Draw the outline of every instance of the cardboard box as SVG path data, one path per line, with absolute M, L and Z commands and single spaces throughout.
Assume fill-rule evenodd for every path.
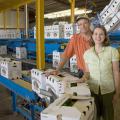
M 66 95 L 64 96 L 63 96 L 55 100 L 54 103 L 50 104 L 46 109 L 41 112 L 41 120 L 93 120 L 94 114 L 94 99 L 91 97 L 87 98 L 78 96 L 70 96 Z
M 36 27 L 34 27 L 34 39 L 36 39 Z
M 115 15 L 120 9 L 120 1 L 118 0 L 111 0 L 110 5 L 109 3 L 110 8 Z
M 1 75 L 7 78 L 12 80 L 21 78 L 22 76 L 21 72 L 22 74 L 22 71 L 21 62 L 17 61 L 1 61 Z
M 45 96 L 41 94 L 41 89 L 44 90 L 46 90 L 46 80 L 44 72 L 37 69 L 32 69 L 31 72 L 32 88 L 32 89 L 39 97 L 43 98 Z
M 105 24 L 105 27 L 107 31 L 111 31 L 111 30 L 115 29 L 115 28 L 119 23 L 120 22 L 118 18 L 115 16 L 111 19 L 112 20 L 108 22 L 110 23 Z
M 16 58 L 19 59 L 26 59 L 27 57 L 27 51 L 25 47 L 16 47 Z
M 47 92 L 49 90 L 53 91 L 54 94 L 58 97 L 59 97 L 64 94 L 74 94 L 74 93 L 78 95 L 85 95 L 90 95 L 90 91 L 88 86 L 84 84 L 84 86 L 81 85 L 83 84 L 79 85 L 78 86 L 79 80 L 79 78 L 73 76 L 65 72 L 62 72 L 62 74 L 54 76 L 55 75 L 51 75 L 46 78 L 46 88 Z M 81 94 L 81 90 L 79 93 L 80 88 L 82 90 L 84 87 L 84 91 L 86 88 L 86 92 L 82 91 L 82 94 Z
M 111 20 L 114 15 L 114 14 L 109 5 L 105 7 L 103 11 L 105 12 L 101 12 L 100 15 L 101 19 L 103 24 L 105 24 L 111 21 Z
M 70 39 L 74 32 L 73 24 L 65 24 L 64 27 L 64 38 L 66 39 Z
M 0 55 L 4 55 L 7 54 L 7 46 L 3 45 L 1 46 L 0 47 Z
M 54 51 L 53 52 L 53 67 L 56 68 L 57 68 L 59 64 L 62 59 L 61 56 L 62 52 L 57 52 L 56 50 Z M 69 68 L 69 62 L 67 62 L 64 66 L 64 68 Z
M 77 63 L 76 56 L 75 54 L 74 56 L 70 58 L 70 72 L 77 73 L 78 71 Z
M 45 26 L 44 29 L 44 35 L 46 36 L 43 36 L 47 39 L 53 38 L 52 37 L 52 26 Z
M 10 61 L 11 59 L 10 58 L 6 58 L 0 57 L 0 76 L 1 74 L 1 62 L 4 61 Z
M 55 39 L 64 38 L 64 25 L 52 25 L 52 31 L 51 35 L 52 33 L 52 38 Z

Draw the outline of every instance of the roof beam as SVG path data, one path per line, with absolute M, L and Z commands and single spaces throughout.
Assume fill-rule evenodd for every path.
M 64 5 L 69 6 L 71 5 L 67 2 L 64 1 L 66 0 L 53 0 L 56 1 Z
M 30 3 L 35 1 L 33 0 L 18 0 L 20 1 L 17 0 L 13 2 L 12 0 L 8 0 L 4 1 L 0 0 L 0 4 L 1 2 L 0 7 L 0 12 L 8 9 L 16 8 L 20 6 L 25 5 L 26 3 Z M 9 1 L 9 5 L 8 3 Z

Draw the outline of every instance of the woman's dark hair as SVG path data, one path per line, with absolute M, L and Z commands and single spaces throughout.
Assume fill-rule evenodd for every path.
M 93 31 L 93 35 L 96 28 L 98 28 L 102 29 L 105 35 L 105 39 L 103 43 L 103 46 L 109 46 L 110 44 L 109 38 L 108 37 L 107 32 L 104 26 L 100 25 L 99 25 L 95 27 Z M 94 44 L 95 46 L 95 43 Z

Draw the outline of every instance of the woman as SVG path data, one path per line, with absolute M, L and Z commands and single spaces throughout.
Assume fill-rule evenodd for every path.
M 95 101 L 97 109 L 97 116 L 98 120 L 100 120 L 101 115 L 103 118 L 103 120 L 114 120 L 114 115 L 113 104 L 116 103 L 117 98 L 118 100 L 119 92 L 119 55 L 118 50 L 109 46 L 109 42 L 105 28 L 102 26 L 98 26 L 94 29 L 92 37 L 94 42 L 94 47 L 91 48 L 85 52 L 84 57 L 85 62 L 86 66 L 86 73 L 89 74 L 89 80 L 87 81 L 90 87 L 91 92 L 95 99 Z M 87 78 L 88 80 L 88 76 L 87 74 Z M 84 80 L 86 79 L 81 79 Z

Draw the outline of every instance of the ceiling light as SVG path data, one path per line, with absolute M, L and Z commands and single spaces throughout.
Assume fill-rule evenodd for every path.
M 66 10 L 55 12 L 49 13 L 44 15 L 44 18 L 52 19 L 57 18 L 69 16 L 71 16 L 71 10 L 69 9 L 67 10 Z M 78 15 L 87 13 L 91 13 L 92 11 L 93 10 L 88 10 L 75 8 L 74 12 L 75 10 L 75 15 Z

